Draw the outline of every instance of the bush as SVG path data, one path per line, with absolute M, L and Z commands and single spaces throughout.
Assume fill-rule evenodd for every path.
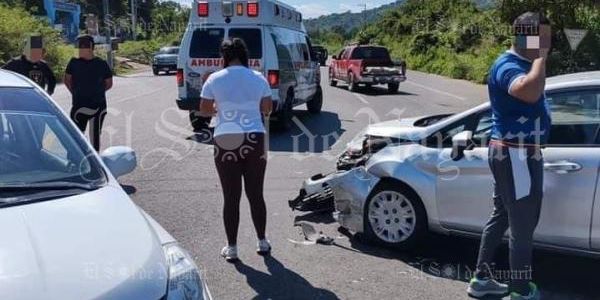
M 173 34 L 153 39 L 136 41 L 128 41 L 119 45 L 119 49 L 116 54 L 119 56 L 131 59 L 132 61 L 144 64 L 151 64 L 154 53 L 158 51 L 161 47 L 170 46 L 179 46 L 182 37 L 181 34 Z

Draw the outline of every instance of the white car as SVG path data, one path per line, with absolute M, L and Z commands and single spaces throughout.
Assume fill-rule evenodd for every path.
M 135 151 L 126 147 L 112 147 L 98 156 L 83 135 L 45 92 L 25 77 L 6 71 L 0 72 L 0 299 L 211 299 L 210 294 L 200 271 L 191 257 L 159 224 L 132 202 L 117 181 L 117 177 L 133 171 L 136 166 Z
M 337 220 L 341 225 L 374 241 L 401 248 L 410 248 L 429 230 L 445 234 L 479 236 L 492 210 L 492 176 L 488 164 L 488 144 L 492 122 L 490 104 L 486 103 L 470 110 L 453 116 L 442 116 L 424 120 L 424 126 L 415 119 L 376 125 L 369 129 L 367 135 L 359 138 L 347 151 L 361 153 L 365 158 L 348 171 L 341 171 L 325 176 L 318 176 L 306 181 L 303 188 L 304 194 L 326 196 L 333 193 Z M 600 166 L 600 72 L 589 72 L 552 77 L 547 80 L 546 93 L 551 104 L 553 122 L 549 142 L 543 152 L 545 160 L 545 193 L 540 222 L 534 237 L 535 246 L 561 251 L 593 255 L 600 255 L 600 195 L 598 191 Z M 384 143 L 372 149 L 368 145 Z

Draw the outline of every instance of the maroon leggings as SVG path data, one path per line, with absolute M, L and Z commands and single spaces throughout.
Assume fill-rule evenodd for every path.
M 242 192 L 242 179 L 244 183 L 246 195 L 249 200 L 252 218 L 258 238 L 264 240 L 266 227 L 266 207 L 263 192 L 264 180 L 267 162 L 265 147 L 265 135 L 261 133 L 251 133 L 247 134 L 236 134 L 224 135 L 215 137 L 215 164 L 219 175 L 224 196 L 223 218 L 229 246 L 236 246 L 240 215 L 240 203 Z

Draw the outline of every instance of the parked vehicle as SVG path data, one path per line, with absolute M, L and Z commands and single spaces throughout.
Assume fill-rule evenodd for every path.
M 328 50 L 324 47 L 319 45 L 314 45 L 313 48 L 314 53 L 316 53 L 318 60 L 321 66 L 325 66 L 329 56 Z
M 163 71 L 168 75 L 171 71 L 176 72 L 177 68 L 177 62 L 179 51 L 179 47 L 165 47 L 160 49 L 153 57 L 152 66 L 154 75 L 159 75 L 159 71 Z
M 82 134 L 44 91 L 27 78 L 7 71 L 0 71 L 0 237 L 0 267 L 0 299 L 211 299 L 210 293 L 192 257 L 155 220 L 134 204 L 115 179 L 133 171 L 136 166 L 136 153 L 128 147 L 112 147 L 98 155 Z
M 368 88 L 378 84 L 387 84 L 389 93 L 397 93 L 399 89 L 400 83 L 406 81 L 406 64 L 403 62 L 393 62 L 390 56 L 388 49 L 384 47 L 367 45 L 351 45 L 344 48 L 338 55 L 334 55 L 331 62 L 329 70 L 329 80 L 330 86 L 337 86 L 338 81 L 343 81 L 347 83 L 351 92 L 357 91 L 360 85 L 364 85 Z
M 291 127 L 294 107 L 305 104 L 313 115 L 320 113 L 323 101 L 320 83 L 320 69 L 315 52 L 311 53 L 312 45 L 304 27 L 301 14 L 292 7 L 281 2 L 273 0 L 245 1 L 237 2 L 214 0 L 208 1 L 194 1 L 189 25 L 183 37 L 179 59 L 177 81 L 179 89 L 179 97 L 176 102 L 180 109 L 189 111 L 191 123 L 195 130 L 204 130 L 211 119 L 199 117 L 198 112 L 202 85 L 209 75 L 223 67 L 223 61 L 220 57 L 219 48 L 223 39 L 235 37 L 243 39 L 249 48 L 250 67 L 263 73 L 271 85 L 274 103 L 274 114 L 271 118 L 282 128 L 287 129 Z
M 371 139 L 387 138 L 391 142 L 377 151 L 364 151 L 366 163 L 345 171 L 340 171 L 326 176 L 320 175 L 304 182 L 304 193 L 308 196 L 331 193 L 335 202 L 335 217 L 342 226 L 365 236 L 369 240 L 403 249 L 410 248 L 423 238 L 428 230 L 440 233 L 479 236 L 491 210 L 492 177 L 488 164 L 488 145 L 492 123 L 491 106 L 487 103 L 465 112 L 442 119 L 435 116 L 433 124 L 422 126 L 408 119 L 402 127 L 394 128 L 383 125 L 369 131 L 376 134 L 364 138 Z M 535 245 L 542 248 L 595 256 L 600 254 L 600 196 L 597 191 L 600 183 L 600 72 L 588 72 L 554 77 L 547 80 L 546 93 L 551 104 L 553 123 L 548 144 L 543 150 L 545 161 L 545 194 L 540 222 L 534 236 Z

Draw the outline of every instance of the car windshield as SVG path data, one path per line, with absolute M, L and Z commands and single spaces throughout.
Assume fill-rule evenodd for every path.
M 160 54 L 178 54 L 179 52 L 179 48 L 163 48 L 157 53 Z
M 388 50 L 386 48 L 378 47 L 358 47 L 353 51 L 352 55 L 352 59 L 366 59 L 387 60 L 391 60 Z
M 78 187 L 96 187 L 106 183 L 106 178 L 101 166 L 90 149 L 73 127 L 59 111 L 37 90 L 28 88 L 1 88 L 0 93 L 0 198 L 10 197 L 7 193 L 33 191 L 37 188 L 51 189 L 55 188 L 60 189 Z

